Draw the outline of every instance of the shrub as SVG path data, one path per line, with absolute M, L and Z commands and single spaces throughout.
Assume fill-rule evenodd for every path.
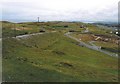
M 60 55 L 65 55 L 65 53 L 60 51 L 52 51 L 52 52 L 57 54 Z
M 75 30 L 69 30 L 69 32 L 75 32 Z
M 38 32 L 45 32 L 45 30 L 41 30 Z
M 28 34 L 28 32 L 25 32 L 25 34 Z
M 60 65 L 66 67 L 73 67 L 73 65 L 69 63 L 65 62 L 60 62 Z
M 68 27 L 68 25 L 63 26 L 66 27 Z
M 107 49 L 105 47 L 101 47 L 101 49 Z

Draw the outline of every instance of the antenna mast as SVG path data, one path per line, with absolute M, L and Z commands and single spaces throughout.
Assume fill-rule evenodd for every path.
M 39 21 L 39 16 L 38 18 L 38 23 Z

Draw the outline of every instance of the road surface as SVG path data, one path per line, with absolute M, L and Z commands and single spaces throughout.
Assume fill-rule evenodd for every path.
M 14 37 L 11 38 L 17 38 L 17 39 L 30 37 L 31 36 L 43 34 L 44 33 L 35 33 L 31 34 L 21 35 Z
M 110 56 L 118 57 L 118 55 L 113 53 L 111 53 L 103 50 L 102 51 L 100 47 L 95 45 L 90 42 L 92 44 L 90 45 L 89 45 L 84 42 L 83 42 L 80 40 L 70 35 L 72 33 L 68 32 L 64 34 L 66 36 L 79 42 L 80 42 L 80 45 L 84 46 L 91 49 L 104 53 Z
M 111 53 L 103 50 L 102 51 L 100 47 L 95 45 L 91 42 L 89 43 L 92 45 L 89 45 L 84 42 L 83 42 L 76 38 L 70 35 L 71 33 L 72 32 L 68 32 L 64 34 L 66 36 L 79 42 L 80 42 L 80 45 L 84 46 L 91 49 L 99 51 L 108 55 L 118 57 L 118 55 L 113 53 Z M 18 40 L 22 38 L 25 39 L 23 38 L 28 38 L 30 36 L 38 35 L 43 34 L 45 33 L 33 33 L 35 34 L 30 34 L 15 36 L 17 37 L 11 37 L 13 38 L 17 38 Z M 88 32 L 89 32 L 88 28 L 87 31 Z M 1 38 L 0 40 L 2 40 Z M 85 29 L 85 31 L 86 31 L 86 30 Z

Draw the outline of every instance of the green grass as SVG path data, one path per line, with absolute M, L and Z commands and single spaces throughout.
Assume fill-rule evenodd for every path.
M 7 23 L 9 22 L 5 23 L 7 22 L 2 22 L 2 37 L 6 38 L 7 37 L 11 37 L 24 34 L 27 33 L 34 33 L 39 32 L 40 28 L 42 28 L 42 27 L 38 25 L 36 27 L 36 24 L 32 25 L 34 24 L 30 25 L 26 24 L 28 23 L 19 24 L 21 23 Z M 22 29 L 24 28 L 28 28 L 28 30 Z M 17 30 L 17 28 L 21 29 L 22 30 Z
M 45 34 L 34 36 L 29 37 L 31 38 L 18 40 L 14 39 L 11 39 L 11 38 L 3 40 L 3 79 L 6 81 L 32 81 L 41 81 L 45 82 L 50 81 L 73 82 L 78 81 L 85 82 L 101 82 L 105 81 L 107 82 L 118 81 L 118 62 L 117 58 L 111 57 L 105 54 L 101 53 L 97 51 L 91 50 L 87 48 L 78 46 L 76 41 L 70 39 L 66 37 L 60 33 L 47 33 L 49 34 Z
M 100 46 L 106 48 L 103 50 L 106 50 L 113 53 L 118 53 L 118 45 L 114 43 L 106 42 L 98 41 L 94 43 L 95 45 Z
M 51 31 L 58 31 L 62 33 L 67 32 L 72 29 L 79 31 L 83 30 L 81 28 L 80 30 L 80 25 L 84 24 L 85 23 L 77 22 L 79 23 L 65 22 L 38 22 L 40 23 L 36 22 L 32 22 L 18 23 L 14 23 L 2 21 L 2 22 L 0 22 L 1 23 L 2 23 L 2 34 L 4 38 L 9 37 L 11 37 L 24 34 L 27 32 L 28 33 L 35 33 L 39 32 L 40 29 L 43 28 L 48 32 Z M 30 30 L 24 30 L 23 27 L 26 28 L 30 28 Z M 15 30 L 18 28 L 22 29 L 20 30 Z M 69 27 L 63 27 L 67 25 Z
M 76 32 L 72 34 L 71 35 L 76 38 L 81 39 L 81 41 L 82 41 L 90 45 L 92 45 L 88 42 L 93 41 L 95 41 L 94 44 L 98 46 L 102 46 L 101 47 L 106 49 L 103 49 L 111 53 L 119 53 L 118 50 L 118 44 L 114 41 L 118 41 L 115 39 L 119 37 L 117 37 L 113 34 L 105 33 L 109 31 L 107 29 L 103 29 L 92 27 L 90 29 L 89 27 L 91 34 L 87 33 L 86 34 L 76 33 Z M 110 40 L 107 42 L 100 40 L 102 41 L 99 40 L 97 41 L 94 40 L 98 37 L 92 37 L 96 34 L 103 35 L 102 39 L 103 38 L 107 38 L 106 37 L 113 39 L 110 41 Z

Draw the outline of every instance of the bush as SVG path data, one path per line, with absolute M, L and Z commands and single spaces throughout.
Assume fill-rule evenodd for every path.
M 52 51 L 52 52 L 57 54 L 60 55 L 65 55 L 65 53 L 60 51 Z
M 45 30 L 41 30 L 38 32 L 45 32 Z
M 68 25 L 63 26 L 66 27 L 68 27 Z
M 69 32 L 75 32 L 75 30 L 69 30 Z
M 28 34 L 28 32 L 25 32 L 25 34 Z
M 65 62 L 60 62 L 60 65 L 66 67 L 73 67 L 73 65 L 69 63 Z
M 105 47 L 101 47 L 101 49 L 107 49 Z

